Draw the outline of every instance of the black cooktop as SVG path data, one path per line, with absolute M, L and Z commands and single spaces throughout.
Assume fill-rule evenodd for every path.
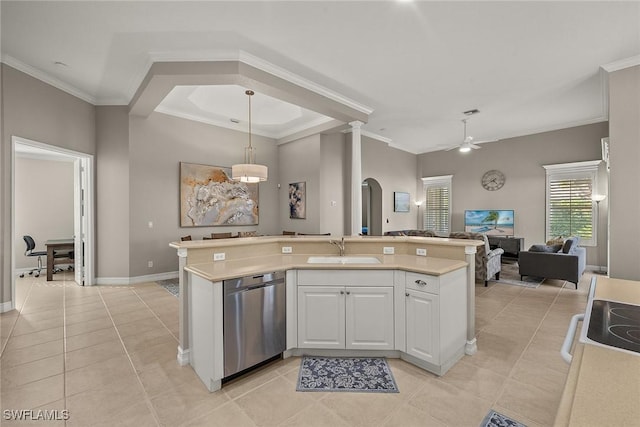
M 603 300 L 594 300 L 589 322 L 587 334 L 588 338 L 599 343 L 634 352 L 640 353 L 640 306 L 621 303 Z

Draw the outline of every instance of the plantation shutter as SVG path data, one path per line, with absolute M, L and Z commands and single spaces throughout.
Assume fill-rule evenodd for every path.
M 594 192 L 598 160 L 594 166 L 591 162 L 582 162 L 574 164 L 553 165 L 545 166 L 547 173 L 547 240 L 560 236 L 564 238 L 572 236 L 579 236 L 581 244 L 589 246 L 595 243 L 595 210 L 591 197 Z
M 451 203 L 451 176 L 442 176 L 438 177 L 423 178 L 425 194 L 425 209 L 423 219 L 423 229 L 427 230 L 431 230 L 442 233 L 450 233 Z

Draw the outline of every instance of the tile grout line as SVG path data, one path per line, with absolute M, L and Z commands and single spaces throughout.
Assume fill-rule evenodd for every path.
M 34 284 L 32 281 L 24 301 L 23 301 L 22 305 L 18 311 L 18 315 L 17 315 L 15 320 L 12 325 L 6 340 L 2 347 L 0 351 L 0 358 L 3 356 L 10 339 L 13 337 L 13 332 L 17 323 L 21 316 L 25 305 L 32 293 Z
M 149 410 L 155 421 L 157 426 L 161 426 L 158 415 L 151 401 L 142 381 L 127 349 L 122 338 L 114 321 L 111 313 L 103 297 L 101 289 L 98 293 L 107 311 L 108 316 L 112 323 L 127 358 L 138 382 L 142 390 L 145 402 Z
M 567 282 L 565 281 L 562 286 L 558 290 L 555 297 L 542 318 L 539 322 L 531 338 L 523 350 L 506 377 L 507 381 L 504 382 L 496 396 L 497 396 L 494 400 L 492 407 L 496 405 L 498 401 L 506 389 L 507 383 L 509 380 L 514 381 L 519 384 L 525 384 L 516 379 L 512 378 L 517 365 L 522 360 L 524 355 L 528 349 L 531 345 L 541 327 L 542 324 L 547 317 L 551 309 L 558 299 L 562 290 L 566 286 Z M 524 417 L 525 418 L 530 418 L 530 417 L 519 414 L 516 410 L 510 409 L 515 413 Z M 526 384 L 524 385 L 535 387 L 542 391 L 546 391 L 530 384 Z M 539 422 L 535 420 L 531 421 Z
M 64 409 L 68 410 L 67 405 L 67 394 L 66 396 L 67 388 L 66 380 L 67 378 L 67 367 L 66 363 L 67 355 L 67 333 L 66 310 L 66 290 L 67 292 L 66 279 L 64 282 L 65 286 L 63 286 L 62 309 L 63 307 L 63 399 Z M 64 419 L 64 423 L 65 427 L 67 426 L 67 421 L 69 420 Z
M 140 301 L 151 311 L 154 316 L 165 328 L 176 341 L 178 344 L 180 343 L 179 338 L 175 336 L 165 323 L 157 314 L 138 293 L 135 289 L 132 289 L 133 292 Z

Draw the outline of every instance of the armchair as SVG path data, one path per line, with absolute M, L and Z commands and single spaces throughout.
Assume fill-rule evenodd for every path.
M 475 257 L 475 278 L 479 281 L 484 281 L 485 287 L 488 286 L 488 280 L 493 277 L 498 281 L 501 269 L 501 257 L 504 252 L 503 248 L 497 248 L 491 251 L 487 236 L 481 233 L 465 232 L 452 232 L 449 236 L 450 238 L 480 240 L 484 242 L 484 245 L 478 247 Z

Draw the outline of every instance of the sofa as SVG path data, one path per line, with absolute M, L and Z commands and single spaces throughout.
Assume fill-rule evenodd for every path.
M 498 248 L 491 250 L 489 244 L 487 236 L 481 233 L 465 232 L 453 232 L 447 235 L 443 235 L 430 230 L 421 230 L 414 229 L 410 230 L 399 230 L 386 232 L 385 235 L 396 236 L 442 237 L 477 240 L 483 241 L 484 245 L 477 247 L 475 258 L 475 275 L 476 281 L 483 281 L 486 287 L 488 284 L 488 280 L 495 277 L 498 281 L 501 269 L 501 257 L 504 252 L 503 248 Z
M 560 244 L 554 245 L 550 244 L 546 245 L 534 245 L 527 251 L 520 251 L 518 260 L 520 277 L 531 276 L 553 279 L 564 280 L 575 284 L 576 290 L 579 281 L 586 268 L 586 249 L 579 246 L 579 237 L 570 237 Z

